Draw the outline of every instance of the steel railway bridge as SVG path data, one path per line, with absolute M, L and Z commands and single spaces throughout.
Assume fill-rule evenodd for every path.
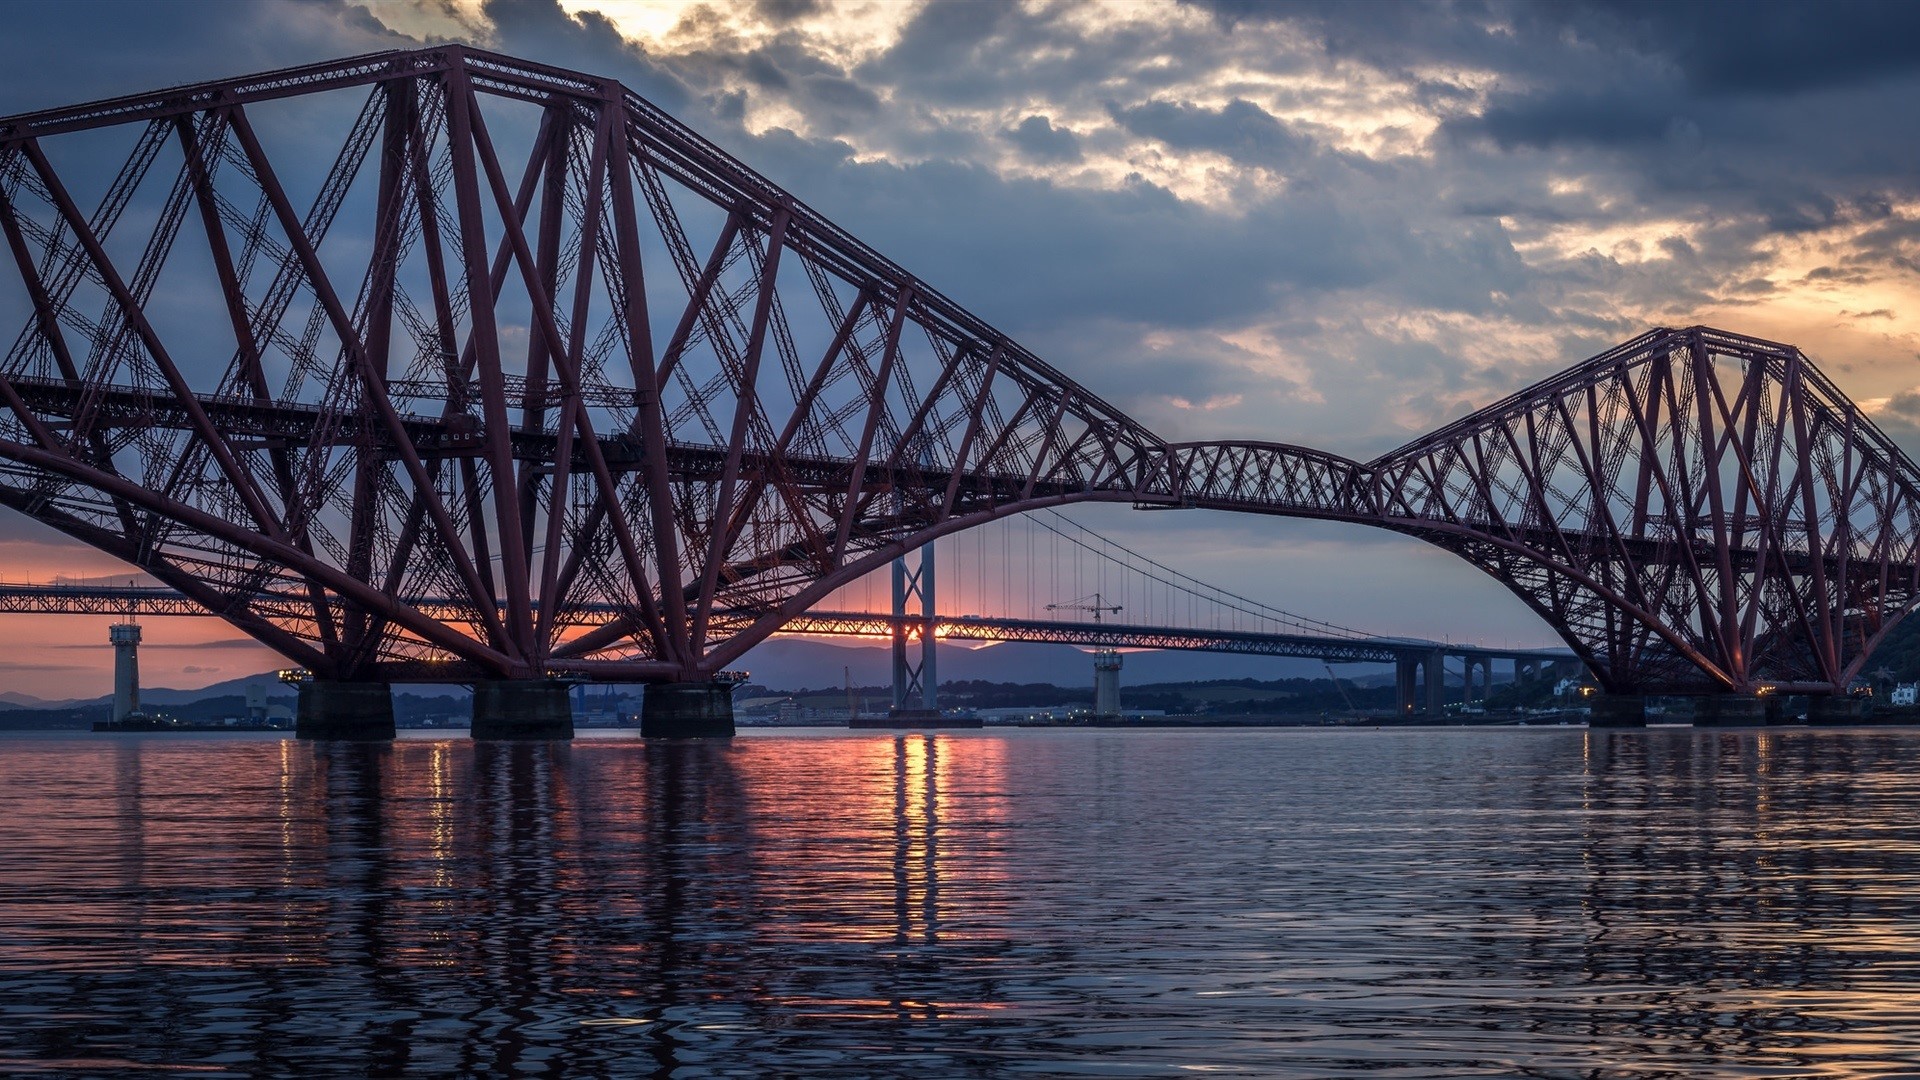
M 1845 710 L 1844 691 L 1882 637 L 1913 606 L 1919 565 L 1916 466 L 1795 348 L 1705 328 L 1657 329 L 1367 463 L 1280 442 L 1168 443 L 617 82 L 457 46 L 380 54 L 0 119 L 0 315 L 22 323 L 0 366 L 0 502 L 132 564 L 315 674 L 301 714 L 306 734 L 377 733 L 391 680 L 444 679 L 476 684 L 476 735 L 565 734 L 563 677 L 646 681 L 649 732 L 728 733 L 731 703 L 716 674 L 835 589 L 942 535 L 1041 507 L 1095 501 L 1319 518 L 1396 530 L 1457 553 L 1510 588 L 1560 634 L 1611 696 L 1607 720 L 1634 723 L 1639 694 L 1706 694 L 1711 715 L 1756 716 L 1762 691 L 1814 694 L 1816 713 Z M 587 626 L 562 614 L 603 611 Z M 445 598 L 430 611 L 402 598 Z

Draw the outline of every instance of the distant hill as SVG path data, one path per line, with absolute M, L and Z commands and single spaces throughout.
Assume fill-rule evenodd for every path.
M 265 672 L 226 680 L 195 689 L 141 686 L 140 696 L 143 706 L 175 707 L 222 698 L 232 698 L 243 702 L 249 685 L 257 684 L 265 687 L 270 698 L 291 697 L 294 691 L 281 681 L 275 672 Z M 37 711 L 69 711 L 111 704 L 111 692 L 88 698 L 49 700 L 15 691 L 0 692 L 0 711 L 32 710 Z M 444 697 L 464 699 L 471 695 L 465 686 L 432 684 L 428 685 L 407 684 L 396 689 L 424 697 Z
M 55 707 L 68 703 L 64 700 L 47 700 L 17 691 L 5 691 L 0 693 L 0 708 L 42 708 Z
M 1920 681 L 1920 616 L 1905 619 L 1891 630 L 1866 665 L 1865 677 L 1876 678 L 1875 672 L 1887 671 L 1889 680 L 1895 683 L 1907 683 Z

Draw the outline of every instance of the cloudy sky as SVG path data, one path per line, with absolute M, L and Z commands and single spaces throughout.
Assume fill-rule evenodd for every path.
M 1799 345 L 1900 440 L 1920 442 L 1920 6 L 1829 2 L 1817 5 L 1639 3 L 871 2 L 648 0 L 280 0 L 11 4 L 0 46 L 0 114 L 450 38 L 621 79 L 1168 438 L 1257 438 L 1306 443 L 1364 459 L 1652 326 L 1706 323 Z M 1192 514 L 1138 515 L 1111 508 L 1080 519 L 1195 573 L 1298 611 L 1389 632 L 1544 645 L 1552 634 L 1493 582 L 1416 542 L 1354 528 Z M 105 672 L 104 626 L 78 617 L 50 627 L 0 618 L 0 641 L 55 642 L 13 679 L 25 690 Z M 272 665 L 248 647 L 192 648 L 209 630 L 154 626 L 148 681 L 188 686 Z M 112 564 L 17 519 L 0 523 L 0 576 L 104 573 Z

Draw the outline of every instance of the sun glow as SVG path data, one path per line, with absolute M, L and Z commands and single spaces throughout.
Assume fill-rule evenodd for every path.
M 775 21 L 746 5 L 702 0 L 560 0 L 560 9 L 577 18 L 586 11 L 603 17 L 628 40 L 656 55 L 708 51 L 723 43 L 732 49 L 751 48 L 787 34 L 818 55 L 849 66 L 876 55 L 897 41 L 901 32 L 923 5 L 915 0 L 880 2 L 876 0 L 842 0 Z

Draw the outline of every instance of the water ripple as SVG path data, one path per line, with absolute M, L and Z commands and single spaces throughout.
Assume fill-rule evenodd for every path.
M 1912 899 L 1920 882 L 1920 735 L 1896 732 L 1151 732 L 1027 730 L 896 737 L 863 733 L 752 734 L 722 745 L 585 737 L 572 744 L 487 744 L 420 738 L 372 747 L 243 736 L 0 737 L 0 1071 L 82 1076 L 174 1071 L 208 1075 L 1120 1075 L 1668 1077 L 1874 1077 L 1920 1073 L 1920 935 Z

